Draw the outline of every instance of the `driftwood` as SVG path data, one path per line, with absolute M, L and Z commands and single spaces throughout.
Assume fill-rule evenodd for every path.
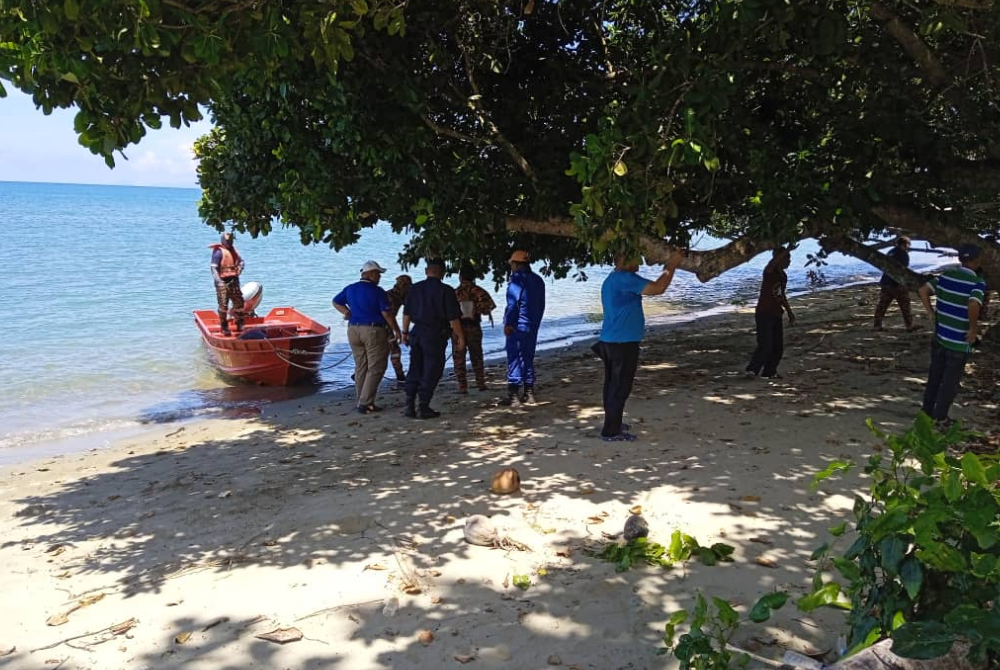
M 891 640 L 884 640 L 869 648 L 831 666 L 828 670 L 986 670 L 986 664 L 973 664 L 968 658 L 968 645 L 959 643 L 954 645 L 949 653 L 936 659 L 925 660 L 905 659 L 891 653 Z

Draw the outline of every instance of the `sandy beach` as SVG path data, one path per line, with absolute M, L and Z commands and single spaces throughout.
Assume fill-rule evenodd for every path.
M 0 467 L 0 655 L 0 668 L 235 670 L 239 668 L 401 669 L 554 667 L 629 670 L 677 667 L 671 656 L 658 656 L 665 619 L 701 591 L 747 607 L 771 589 L 806 593 L 813 570 L 808 554 L 828 538 L 826 529 L 848 518 L 854 494 L 866 485 L 857 470 L 810 492 L 811 476 L 832 459 L 864 460 L 879 444 L 864 425 L 869 416 L 885 431 L 903 432 L 919 408 L 931 331 L 923 310 L 914 309 L 921 332 L 905 333 L 897 311 L 890 310 L 883 333 L 870 330 L 878 287 L 863 285 L 792 299 L 800 324 L 787 330 L 782 380 L 745 379 L 741 373 L 754 345 L 752 307 L 658 331 L 647 337 L 627 415 L 639 442 L 600 442 L 602 369 L 585 344 L 568 347 L 539 361 L 539 405 L 510 411 L 494 405 L 504 380 L 499 365 L 489 369 L 492 392 L 459 396 L 453 378 L 443 381 L 434 405 L 444 414 L 438 421 L 412 421 L 401 416 L 402 392 L 382 388 L 383 413 L 359 416 L 349 395 L 327 393 L 271 407 L 259 415 L 162 426 L 109 448 Z M 643 566 L 622 573 L 590 555 L 621 529 L 634 506 L 641 506 L 652 539 L 666 544 L 677 528 L 706 545 L 721 541 L 735 546 L 734 562 L 708 567 L 691 560 L 670 570 Z M 766 624 L 741 627 L 735 643 L 775 660 L 787 649 L 814 654 L 834 648 L 842 615 L 830 611 L 808 616 L 787 605 Z M 975 354 L 952 416 L 982 430 L 1000 426 L 994 359 Z M 523 549 L 473 546 L 463 540 L 463 523 L 472 514 L 488 515 Z M 492 474 L 507 465 L 520 470 L 522 491 L 506 497 L 489 493 Z M 287 627 L 299 630 L 303 638 L 282 645 L 256 636 Z M 513 585 L 526 575 L 531 583 L 525 590 Z

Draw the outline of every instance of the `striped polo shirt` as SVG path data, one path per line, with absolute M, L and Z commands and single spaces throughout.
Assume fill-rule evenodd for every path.
M 929 282 L 937 297 L 936 311 L 937 315 L 935 332 L 937 341 L 945 348 L 962 352 L 971 352 L 971 347 L 966 340 L 969 329 L 969 313 L 968 304 L 971 299 L 982 305 L 986 288 L 983 280 L 971 269 L 963 267 L 949 269 Z

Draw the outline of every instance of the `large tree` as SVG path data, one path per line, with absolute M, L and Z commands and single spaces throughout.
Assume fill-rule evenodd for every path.
M 1000 113 L 997 96 L 1000 13 L 991 0 L 838 1 L 739 0 L 646 2 L 638 0 L 435 0 L 67 0 L 52 2 L 0 0 L 0 78 L 32 94 L 42 110 L 75 105 L 81 143 L 110 160 L 166 117 L 174 126 L 200 117 L 199 105 L 209 109 L 216 128 L 197 145 L 205 221 L 265 234 L 276 219 L 299 228 L 304 243 L 321 241 L 340 248 L 377 221 L 416 232 L 407 255 L 435 252 L 500 267 L 515 235 L 558 272 L 626 249 L 658 260 L 702 230 L 736 241 L 714 253 L 692 253 L 683 266 L 706 280 L 779 243 L 817 236 L 824 245 L 898 271 L 865 241 L 887 232 L 903 231 L 946 246 L 974 240 L 987 247 L 987 267 L 1000 281 L 1000 247 L 983 237 L 997 233 L 1000 204 Z

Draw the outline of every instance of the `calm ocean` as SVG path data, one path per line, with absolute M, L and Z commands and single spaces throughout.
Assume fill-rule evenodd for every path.
M 215 298 L 209 269 L 210 245 L 219 237 L 197 217 L 198 189 L 185 189 L 0 182 L 0 201 L 8 228 L 0 245 L 0 311 L 4 316 L 0 350 L 0 463 L 17 460 L 17 452 L 49 444 L 49 451 L 77 449 L 83 440 L 97 446 L 115 434 L 148 423 L 214 413 L 350 385 L 351 361 L 323 371 L 316 386 L 292 391 L 229 383 L 215 374 L 208 363 L 190 312 L 197 308 L 214 309 Z M 280 229 L 263 239 L 237 235 L 237 247 L 247 262 L 243 281 L 261 281 L 265 291 L 259 311 L 288 304 L 333 327 L 325 364 L 329 365 L 347 356 L 346 325 L 330 305 L 331 297 L 346 284 L 357 279 L 361 264 L 370 257 L 391 269 L 382 284 L 387 289 L 400 271 L 396 257 L 406 239 L 383 226 L 364 232 L 356 244 L 337 253 L 324 246 L 301 246 L 295 229 Z M 599 286 L 607 270 L 594 267 L 587 282 L 551 281 L 541 346 L 550 349 L 596 333 L 600 315 Z M 760 272 L 768 257 L 763 256 L 704 285 L 682 271 L 669 291 L 646 311 L 681 316 L 756 298 Z M 873 268 L 842 256 L 823 271 L 832 285 L 877 277 Z M 790 272 L 790 292 L 809 289 L 804 257 L 816 246 L 797 249 Z M 493 355 L 503 351 L 502 329 L 485 327 L 485 348 Z M 422 268 L 408 270 L 415 280 L 422 277 Z

